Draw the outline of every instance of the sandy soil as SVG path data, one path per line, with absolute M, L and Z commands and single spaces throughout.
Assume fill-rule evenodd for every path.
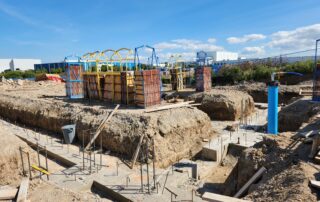
M 283 133 L 273 137 L 271 136 L 266 138 L 263 142 L 259 143 L 252 148 L 244 151 L 239 160 L 238 189 L 253 175 L 256 170 L 262 166 L 266 167 L 267 171 L 260 182 L 250 188 L 249 193 L 245 198 L 256 201 L 317 201 L 317 198 L 308 185 L 310 179 L 314 179 L 318 171 L 317 166 L 310 162 L 307 157 L 310 151 L 310 145 L 306 145 L 293 133 Z
M 145 135 L 144 143 L 148 140 L 155 139 L 156 147 L 156 164 L 162 167 L 165 167 L 178 160 L 198 153 L 202 147 L 202 139 L 211 137 L 215 134 L 212 129 L 210 119 L 207 114 L 195 108 L 184 108 L 174 109 L 150 113 L 144 113 L 143 109 L 121 107 L 112 118 L 108 124 L 108 127 L 101 132 L 102 138 L 102 143 L 104 148 L 116 153 L 121 154 L 130 159 L 135 150 L 141 135 Z M 78 134 L 77 135 L 81 141 L 84 135 L 85 144 L 89 141 L 90 137 L 89 132 L 94 132 L 104 118 L 115 106 L 102 102 L 88 103 L 90 102 L 79 100 L 70 100 L 65 97 L 65 93 L 64 84 L 47 81 L 45 82 L 38 82 L 27 81 L 19 86 L 17 82 L 2 84 L 2 91 L 0 87 L 0 104 L 1 116 L 27 125 L 33 127 L 38 127 L 50 131 L 61 133 L 61 126 L 76 122 Z
M 30 155 L 31 164 L 38 164 L 37 153 L 23 141 L 14 134 L 25 132 L 27 131 L 22 128 L 14 125 L 10 123 L 4 121 L 0 119 L 0 140 L 1 144 L 0 151 L 0 187 L 6 185 L 17 187 L 20 185 L 23 176 L 22 171 L 22 164 L 19 149 L 20 146 L 24 148 L 25 151 L 29 151 Z M 48 202 L 59 201 L 63 202 L 76 201 L 103 201 L 99 197 L 95 196 L 91 193 L 74 193 L 60 188 L 45 181 L 35 178 L 40 174 L 34 171 L 32 172 L 34 179 L 30 183 L 28 198 L 32 201 L 37 202 L 47 201 Z M 48 166 L 51 173 L 61 170 L 65 168 L 60 165 L 52 160 L 48 159 Z M 45 162 L 44 156 L 40 155 L 40 160 L 43 166 Z M 25 161 L 25 167 L 27 170 L 27 165 Z

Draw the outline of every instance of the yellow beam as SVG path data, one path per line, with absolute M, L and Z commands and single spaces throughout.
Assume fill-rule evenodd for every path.
M 44 174 L 49 175 L 51 174 L 46 170 L 41 168 L 40 168 L 37 166 L 36 165 L 32 165 L 31 167 L 36 170 L 39 171 Z

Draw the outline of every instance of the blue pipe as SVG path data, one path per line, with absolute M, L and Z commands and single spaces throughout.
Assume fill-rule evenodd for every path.
M 271 134 L 277 135 L 278 133 L 278 82 L 274 81 L 268 83 L 268 133 Z

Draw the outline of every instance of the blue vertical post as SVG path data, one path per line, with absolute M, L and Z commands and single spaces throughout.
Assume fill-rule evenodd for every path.
M 278 82 L 274 81 L 272 81 L 267 84 L 268 86 L 268 133 L 271 134 L 277 135 L 278 133 Z

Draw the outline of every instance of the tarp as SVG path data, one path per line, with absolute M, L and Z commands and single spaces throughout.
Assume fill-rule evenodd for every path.
M 39 81 L 50 80 L 60 82 L 64 82 L 64 81 L 60 76 L 59 74 L 48 74 L 42 73 L 44 74 L 40 74 L 36 75 L 35 81 Z

